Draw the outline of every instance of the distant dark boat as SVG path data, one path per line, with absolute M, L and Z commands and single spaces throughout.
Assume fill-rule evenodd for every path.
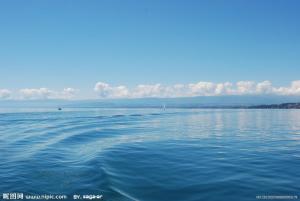
M 58 110 L 61 111 L 63 109 L 60 107 L 58 107 Z

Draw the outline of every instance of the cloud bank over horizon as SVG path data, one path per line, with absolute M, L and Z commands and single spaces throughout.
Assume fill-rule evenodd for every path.
M 300 80 L 296 80 L 291 82 L 289 86 L 284 86 L 276 87 L 269 81 L 256 82 L 252 81 L 240 81 L 235 83 L 229 82 L 218 83 L 212 82 L 205 82 L 201 81 L 196 83 L 167 85 L 157 84 L 140 84 L 130 88 L 124 85 L 114 86 L 104 82 L 97 82 L 94 87 L 93 90 L 97 98 L 102 99 L 151 98 L 168 98 L 185 97 L 208 96 L 217 96 L 240 95 L 240 96 L 247 95 L 269 95 L 292 96 L 300 96 Z M 71 87 L 67 87 L 59 91 L 46 88 L 25 88 L 15 91 L 0 88 L 0 100 L 10 100 L 14 99 L 19 100 L 37 100 L 60 99 L 68 100 L 75 99 L 79 99 L 78 90 Z M 93 99 L 96 97 L 86 97 L 82 99 Z
M 238 95 L 271 95 L 294 96 L 300 96 L 300 80 L 296 80 L 291 82 L 290 86 L 286 87 L 274 87 L 270 81 L 257 82 L 251 81 L 240 81 L 235 83 L 229 82 L 220 83 L 208 82 L 202 82 L 186 84 L 177 84 L 169 86 L 165 86 L 160 84 L 146 85 L 141 84 L 136 86 L 132 88 L 129 88 L 123 85 L 117 86 L 112 86 L 107 83 L 103 82 L 97 82 L 95 85 L 94 90 L 98 95 L 99 98 L 110 98 L 114 99 L 121 98 L 169 98 L 184 97 L 207 96 L 215 96 Z
M 27 99 L 25 100 L 31 99 L 29 100 L 46 99 L 70 99 L 74 98 L 76 90 L 72 88 L 65 88 L 61 91 L 57 91 L 51 90 L 47 88 L 27 88 L 19 90 L 19 94 L 22 100 L 23 99 Z
M 20 100 L 35 100 L 54 99 L 72 99 L 76 96 L 75 95 L 78 90 L 77 90 L 73 88 L 65 88 L 61 91 L 49 90 L 51 89 L 45 88 L 23 88 L 25 89 L 21 89 L 14 93 L 11 91 L 7 89 L 0 89 L 0 100 L 9 100 L 13 99 Z

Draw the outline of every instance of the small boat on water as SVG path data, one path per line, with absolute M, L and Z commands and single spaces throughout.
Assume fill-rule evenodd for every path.
M 63 109 L 60 107 L 58 107 L 58 110 L 61 111 Z

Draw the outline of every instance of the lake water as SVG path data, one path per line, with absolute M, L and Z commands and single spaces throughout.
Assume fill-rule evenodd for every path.
M 19 192 L 32 195 L 45 194 L 61 194 L 68 195 L 68 200 L 72 200 L 74 194 L 79 195 L 93 194 L 103 196 L 101 200 L 114 201 L 134 200 L 149 201 L 179 201 L 222 200 L 226 201 L 257 200 L 256 196 L 294 196 L 280 198 L 295 199 L 300 196 L 300 110 L 246 110 L 170 109 L 163 110 L 157 109 L 88 109 L 55 111 L 47 110 L 9 112 L 1 111 L 0 116 L 0 193 Z

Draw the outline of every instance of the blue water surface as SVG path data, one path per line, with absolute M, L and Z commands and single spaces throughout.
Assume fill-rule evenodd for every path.
M 239 200 L 257 200 L 256 196 L 263 195 L 287 195 L 299 197 L 300 189 L 300 110 L 277 110 L 183 109 L 73 109 L 58 111 L 49 109 L 34 111 L 0 111 L 0 193 L 9 192 L 20 192 L 33 195 L 40 194 L 67 194 L 70 201 L 75 193 L 81 195 L 88 194 L 103 195 L 102 200 L 111 201 L 125 201 L 129 200 L 152 201 L 162 201 Z

